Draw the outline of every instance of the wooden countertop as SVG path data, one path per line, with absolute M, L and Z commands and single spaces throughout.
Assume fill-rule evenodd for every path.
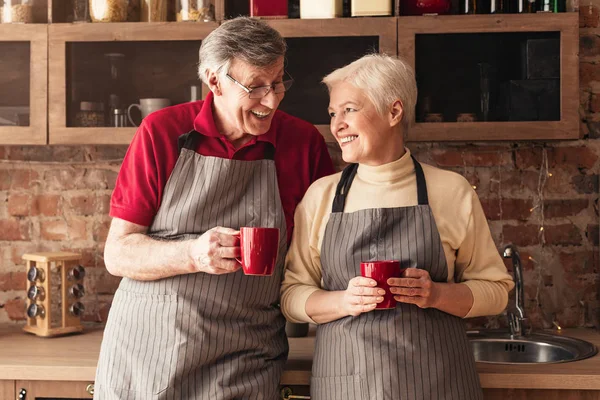
M 95 372 L 103 330 L 98 328 L 88 329 L 83 333 L 57 338 L 41 338 L 28 334 L 14 327 L 0 327 L 0 380 L 94 381 Z M 556 389 L 577 389 L 600 390 L 600 354 L 588 359 L 569 363 L 538 365 L 498 365 L 478 363 L 477 367 L 482 387 L 487 388 Z M 289 359 L 282 380 L 283 385 L 308 385 L 314 346 L 314 336 L 301 338 L 290 338 L 290 350 Z M 569 329 L 563 331 L 563 335 L 587 340 L 600 348 L 600 333 L 590 329 Z

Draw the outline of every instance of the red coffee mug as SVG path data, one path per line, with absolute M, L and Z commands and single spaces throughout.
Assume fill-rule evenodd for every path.
M 377 282 L 377 287 L 381 288 L 385 290 L 384 300 L 376 305 L 376 309 L 391 309 L 396 307 L 396 301 L 393 294 L 390 291 L 390 287 L 387 282 L 388 279 L 394 277 L 400 277 L 403 270 L 400 266 L 400 261 L 392 260 L 386 260 L 380 261 L 361 262 L 361 276 L 373 279 Z
M 273 273 L 277 260 L 279 244 L 279 228 L 249 227 L 241 227 L 239 236 L 240 240 L 241 257 L 236 259 L 242 266 L 243 271 L 245 275 L 252 275 L 269 276 Z

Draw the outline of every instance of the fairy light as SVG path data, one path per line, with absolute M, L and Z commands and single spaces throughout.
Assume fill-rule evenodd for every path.
M 544 275 L 547 271 L 546 265 L 548 256 L 547 253 L 545 233 L 545 192 L 548 179 L 553 178 L 553 173 L 549 171 L 548 164 L 548 148 L 541 144 L 534 144 L 530 145 L 514 145 L 507 149 L 496 149 L 487 151 L 484 149 L 478 149 L 478 153 L 498 154 L 499 158 L 503 156 L 503 153 L 509 152 L 514 155 L 515 151 L 531 149 L 536 150 L 541 150 L 541 161 L 538 170 L 538 176 L 537 187 L 532 188 L 533 192 L 531 196 L 532 202 L 529 212 L 531 213 L 531 223 L 537 225 L 538 231 L 538 240 L 537 244 L 531 244 L 532 250 L 536 255 L 535 258 L 529 255 L 528 258 L 533 264 L 533 271 L 531 271 L 531 283 L 536 284 L 536 289 L 533 299 L 532 297 L 533 306 L 541 307 L 541 291 L 544 286 Z M 503 219 L 502 201 L 503 197 L 502 176 L 503 170 L 506 166 L 501 163 L 496 163 L 497 177 L 490 178 L 490 182 L 498 186 L 497 194 L 498 194 L 498 218 L 501 222 Z M 462 168 L 464 177 L 468 178 L 469 167 L 467 164 L 467 158 L 466 151 L 462 148 L 461 153 Z M 500 230 L 498 239 L 501 243 L 505 242 L 503 230 Z M 552 318 L 547 317 L 545 322 L 551 325 Z M 476 175 L 477 168 L 473 165 L 473 175 Z M 471 184 L 474 190 L 478 185 Z

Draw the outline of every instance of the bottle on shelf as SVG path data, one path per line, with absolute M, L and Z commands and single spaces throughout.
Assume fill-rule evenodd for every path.
M 108 62 L 108 76 L 106 100 L 108 106 L 106 110 L 106 118 L 107 126 L 115 127 L 117 124 L 115 110 L 124 108 L 126 104 L 123 104 L 123 92 L 125 88 L 125 80 L 123 75 L 124 71 L 125 55 L 121 53 L 106 53 L 104 56 Z
M 33 23 L 33 7 L 32 0 L 4 0 L 2 6 L 2 14 L 1 18 L 3 23 Z
M 81 23 L 90 22 L 89 5 L 89 0 L 72 0 L 73 22 L 76 23 Z
M 177 11 L 176 20 L 179 21 L 208 22 L 215 21 L 214 8 L 210 0 L 177 0 Z
M 300 0 L 300 18 L 306 19 L 336 18 L 343 16 L 343 7 L 342 0 Z
M 89 11 L 92 22 L 125 22 L 127 19 L 127 13 L 129 4 L 129 0 L 89 0 Z
M 140 20 L 143 22 L 162 22 L 167 21 L 167 0 L 141 0 L 141 15 Z

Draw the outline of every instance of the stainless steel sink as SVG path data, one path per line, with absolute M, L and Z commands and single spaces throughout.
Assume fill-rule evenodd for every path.
M 582 340 L 559 335 L 535 333 L 520 337 L 513 337 L 507 332 L 483 331 L 469 331 L 467 334 L 471 344 L 474 355 L 476 361 L 486 363 L 511 364 L 536 364 L 561 363 L 580 360 L 593 356 L 597 353 L 596 347 L 590 343 Z

